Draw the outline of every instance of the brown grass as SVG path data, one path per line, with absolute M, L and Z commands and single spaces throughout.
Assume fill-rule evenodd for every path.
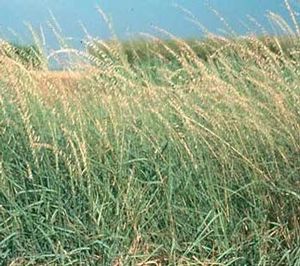
M 18 81 L 21 77 L 27 76 L 37 87 L 43 90 L 46 88 L 52 87 L 64 89 L 68 88 L 71 89 L 75 89 L 81 81 L 90 78 L 97 70 L 91 67 L 88 67 L 82 70 L 74 71 L 75 70 L 69 71 L 66 70 L 62 71 L 38 70 L 27 70 L 24 66 L 9 58 L 4 56 L 0 56 L 0 70 L 1 80 L 5 82 L 14 87 L 17 85 Z

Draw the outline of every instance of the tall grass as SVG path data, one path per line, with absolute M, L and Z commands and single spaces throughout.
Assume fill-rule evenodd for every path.
M 89 42 L 90 46 L 98 52 L 85 55 L 97 66 L 71 85 L 56 83 L 32 71 L 2 55 L 0 86 L 0 260 L 3 265 L 300 265 L 300 108 L 299 36 L 295 33 L 285 39 L 291 45 L 286 49 L 278 37 L 270 37 L 271 47 L 260 38 L 250 37 L 245 40 L 230 38 L 219 41 L 211 39 L 205 43 L 217 44 L 205 58 L 198 55 L 190 42 L 175 38 L 170 43 L 157 39 L 152 43 L 144 43 L 146 58 L 142 58 L 134 45 L 130 48 L 131 62 L 121 43 L 113 44 Z M 204 43 L 194 41 L 199 47 Z
M 22 65 L 28 69 L 45 69 L 46 67 L 45 59 L 43 56 L 43 52 L 35 45 L 22 45 L 15 43 L 8 43 L 0 40 L 0 56 L 3 56 L 9 58 Z

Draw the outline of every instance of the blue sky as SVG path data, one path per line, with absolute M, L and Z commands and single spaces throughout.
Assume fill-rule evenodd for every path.
M 224 27 L 219 20 L 207 6 L 206 3 L 219 11 L 222 16 L 226 18 L 231 26 L 240 34 L 244 34 L 248 31 L 241 22 L 251 25 L 246 16 L 251 15 L 266 27 L 268 26 L 265 15 L 268 10 L 287 16 L 286 13 L 283 0 L 97 0 L 0 0 L 0 34 L 7 38 L 12 38 L 13 35 L 12 30 L 16 32 L 18 38 L 28 42 L 28 32 L 23 22 L 29 22 L 37 29 L 40 25 L 44 28 L 47 39 L 50 44 L 54 42 L 53 38 L 46 24 L 50 19 L 50 10 L 52 11 L 64 32 L 64 35 L 74 38 L 75 43 L 80 41 L 83 37 L 84 33 L 80 26 L 80 21 L 84 24 L 92 36 L 103 38 L 108 38 L 110 34 L 105 24 L 96 10 L 96 6 L 100 6 L 112 20 L 116 32 L 119 37 L 124 38 L 137 32 L 154 32 L 152 25 L 158 26 L 182 37 L 194 37 L 201 36 L 201 31 L 192 23 L 187 20 L 187 15 L 182 12 L 175 4 L 177 4 L 189 10 L 211 31 L 218 32 Z M 290 0 L 296 7 L 296 0 Z

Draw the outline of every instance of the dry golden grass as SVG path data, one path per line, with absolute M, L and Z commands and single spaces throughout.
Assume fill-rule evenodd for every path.
M 13 202 L 1 203 L 7 210 L 3 217 L 9 222 L 2 233 L 7 240 L 4 244 L 9 253 L 6 259 L 14 265 L 26 263 L 9 247 L 14 244 L 22 253 L 23 247 L 31 247 L 28 258 L 32 259 L 32 265 L 47 262 L 57 265 L 73 261 L 107 265 L 239 265 L 274 264 L 284 261 L 288 266 L 297 263 L 300 221 L 298 179 L 300 142 L 299 137 L 300 128 L 297 104 L 299 100 L 299 74 L 289 58 L 282 55 L 277 58 L 269 49 L 263 54 L 256 52 L 256 47 L 263 47 L 259 40 L 253 39 L 251 47 L 233 40 L 229 49 L 221 49 L 204 63 L 183 40 L 175 40 L 179 49 L 174 53 L 175 71 L 166 64 L 132 67 L 120 60 L 109 62 L 101 69 L 88 68 L 78 71 L 33 71 L 7 58 L 1 58 L 1 93 L 3 109 L 3 132 L 0 136 L 3 153 L 3 169 L 2 187 L 10 193 Z M 18 236 L 10 223 L 11 209 L 18 213 L 18 226 L 30 225 Z M 53 218 L 41 222 L 34 206 L 42 215 Z M 53 261 L 44 254 L 53 254 Z M 31 232 L 38 227 L 33 238 Z M 17 197 L 19 209 L 14 203 Z
M 70 90 L 75 89 L 79 86 L 77 85 L 84 80 L 89 78 L 93 74 L 92 70 L 84 70 L 80 71 L 30 71 L 30 74 L 37 84 L 38 87 L 43 88 L 47 87 L 52 86 L 63 89 L 69 88 Z

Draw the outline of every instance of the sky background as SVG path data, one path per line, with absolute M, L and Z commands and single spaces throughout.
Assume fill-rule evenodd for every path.
M 287 13 L 284 4 L 284 0 L 97 0 L 0 0 L 0 37 L 4 38 L 15 39 L 21 42 L 30 42 L 30 35 L 24 23 L 29 21 L 37 31 L 41 26 L 45 34 L 48 45 L 55 46 L 55 40 L 48 25 L 51 11 L 62 28 L 64 37 L 71 37 L 74 44 L 79 45 L 81 40 L 85 35 L 80 23 L 84 24 L 90 34 L 95 37 L 104 38 L 109 38 L 110 33 L 106 24 L 97 11 L 96 7 L 100 6 L 113 21 L 113 27 L 115 31 L 120 38 L 126 38 L 133 35 L 138 32 L 143 32 L 156 33 L 152 26 L 158 26 L 179 36 L 184 37 L 200 37 L 202 34 L 198 27 L 188 20 L 188 16 L 180 8 L 176 7 L 176 4 L 191 11 L 197 19 L 211 31 L 219 34 L 224 27 L 218 18 L 210 9 L 207 4 L 217 10 L 239 34 L 246 34 L 249 30 L 243 24 L 249 25 L 254 32 L 255 26 L 247 19 L 247 15 L 252 16 L 268 30 L 270 29 L 269 25 L 265 16 L 267 11 L 272 11 L 287 17 Z M 295 0 L 289 0 L 295 8 L 299 7 L 299 1 Z

